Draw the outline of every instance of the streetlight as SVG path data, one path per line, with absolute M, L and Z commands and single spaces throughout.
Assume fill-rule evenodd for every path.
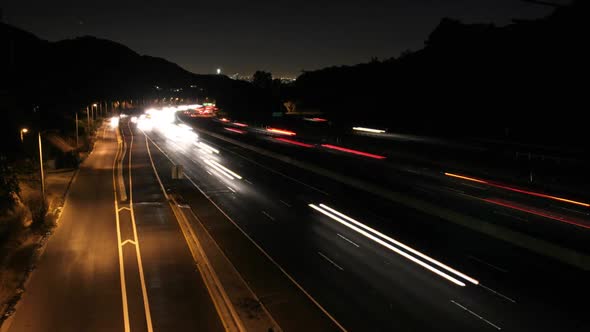
M 24 142 L 24 138 L 23 135 L 27 133 L 28 133 L 28 129 L 26 128 L 22 128 L 20 131 L 20 139 L 22 144 Z
M 218 75 L 221 74 L 221 69 L 219 68 L 218 67 L 216 71 Z
M 76 137 L 76 152 L 79 147 L 79 131 L 78 116 L 78 112 L 76 111 L 75 115 L 75 119 Z
M 40 171 L 42 186 L 42 194 L 44 205 L 45 203 L 45 186 L 44 171 L 42 155 L 42 148 L 41 133 L 39 130 L 38 137 L 39 158 L 40 160 Z M 24 134 L 28 133 L 29 130 L 26 128 L 22 128 L 20 131 L 21 144 L 24 140 Z
M 40 168 L 42 187 L 42 192 L 43 204 L 45 204 L 45 186 L 44 171 L 42 155 L 42 147 L 41 136 L 41 132 L 38 133 L 39 152 L 40 164 Z

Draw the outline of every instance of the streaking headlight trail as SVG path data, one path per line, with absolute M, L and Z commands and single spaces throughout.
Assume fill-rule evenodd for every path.
M 383 130 L 370 128 L 360 127 L 353 127 L 352 129 L 356 131 L 359 131 L 373 133 L 384 133 L 387 131 Z
M 232 180 L 235 178 L 240 179 L 242 179 L 242 177 L 236 173 L 217 162 L 211 159 L 206 158 L 202 158 L 205 163 L 210 166 L 229 179 Z
M 443 269 L 478 286 L 479 281 L 464 274 L 426 255 L 400 242 L 341 213 L 323 204 L 319 204 L 319 206 L 313 204 L 309 204 L 310 207 L 351 229 L 357 232 L 417 264 L 459 286 L 465 286 L 465 283 L 445 272 L 419 259 L 400 249 L 399 247 Z

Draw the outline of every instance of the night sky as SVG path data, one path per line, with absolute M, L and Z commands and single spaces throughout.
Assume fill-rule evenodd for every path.
M 352 64 L 369 61 L 371 57 L 386 58 L 399 55 L 404 50 L 421 48 L 425 39 L 443 16 L 457 18 L 467 22 L 493 22 L 499 25 L 508 24 L 512 18 L 532 18 L 547 15 L 552 9 L 543 6 L 528 4 L 518 0 L 318 0 L 295 1 L 277 0 L 249 1 L 227 0 L 204 1 L 194 0 L 145 1 L 109 0 L 96 1 L 48 0 L 41 1 L 19 0 L 1 1 L 5 21 L 51 41 L 83 35 L 91 35 L 119 42 L 142 54 L 163 57 L 197 73 L 213 73 L 218 66 L 227 74 L 249 75 L 257 69 L 271 71 L 276 76 L 295 76 L 303 70 L 310 70 L 332 65 Z M 568 3 L 568 0 L 553 0 L 560 3 Z

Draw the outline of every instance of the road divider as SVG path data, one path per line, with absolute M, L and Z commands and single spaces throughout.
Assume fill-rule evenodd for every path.
M 156 178 L 164 196 L 168 201 L 195 262 L 207 288 L 226 331 L 245 331 L 270 330 L 280 332 L 281 328 L 263 305 L 216 243 L 189 206 L 180 206 L 176 200 L 174 194 L 169 195 L 164 186 L 154 163 L 148 141 L 149 136 L 145 135 L 145 141 L 150 162 Z M 250 300 L 262 306 L 262 314 L 258 313 L 253 314 L 249 309 L 239 305 L 246 300 Z M 152 143 L 172 162 L 172 160 L 153 141 Z M 185 211 L 189 212 L 188 216 Z

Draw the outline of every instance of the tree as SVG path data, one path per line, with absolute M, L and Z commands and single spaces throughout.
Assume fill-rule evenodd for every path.
M 14 171 L 8 164 L 4 156 L 0 156 L 0 208 L 4 209 L 12 207 L 14 203 L 14 194 L 18 194 L 20 191 L 18 180 Z
M 257 87 L 261 89 L 269 89 L 272 85 L 272 73 L 259 70 L 254 73 L 254 74 L 252 78 L 252 84 Z

